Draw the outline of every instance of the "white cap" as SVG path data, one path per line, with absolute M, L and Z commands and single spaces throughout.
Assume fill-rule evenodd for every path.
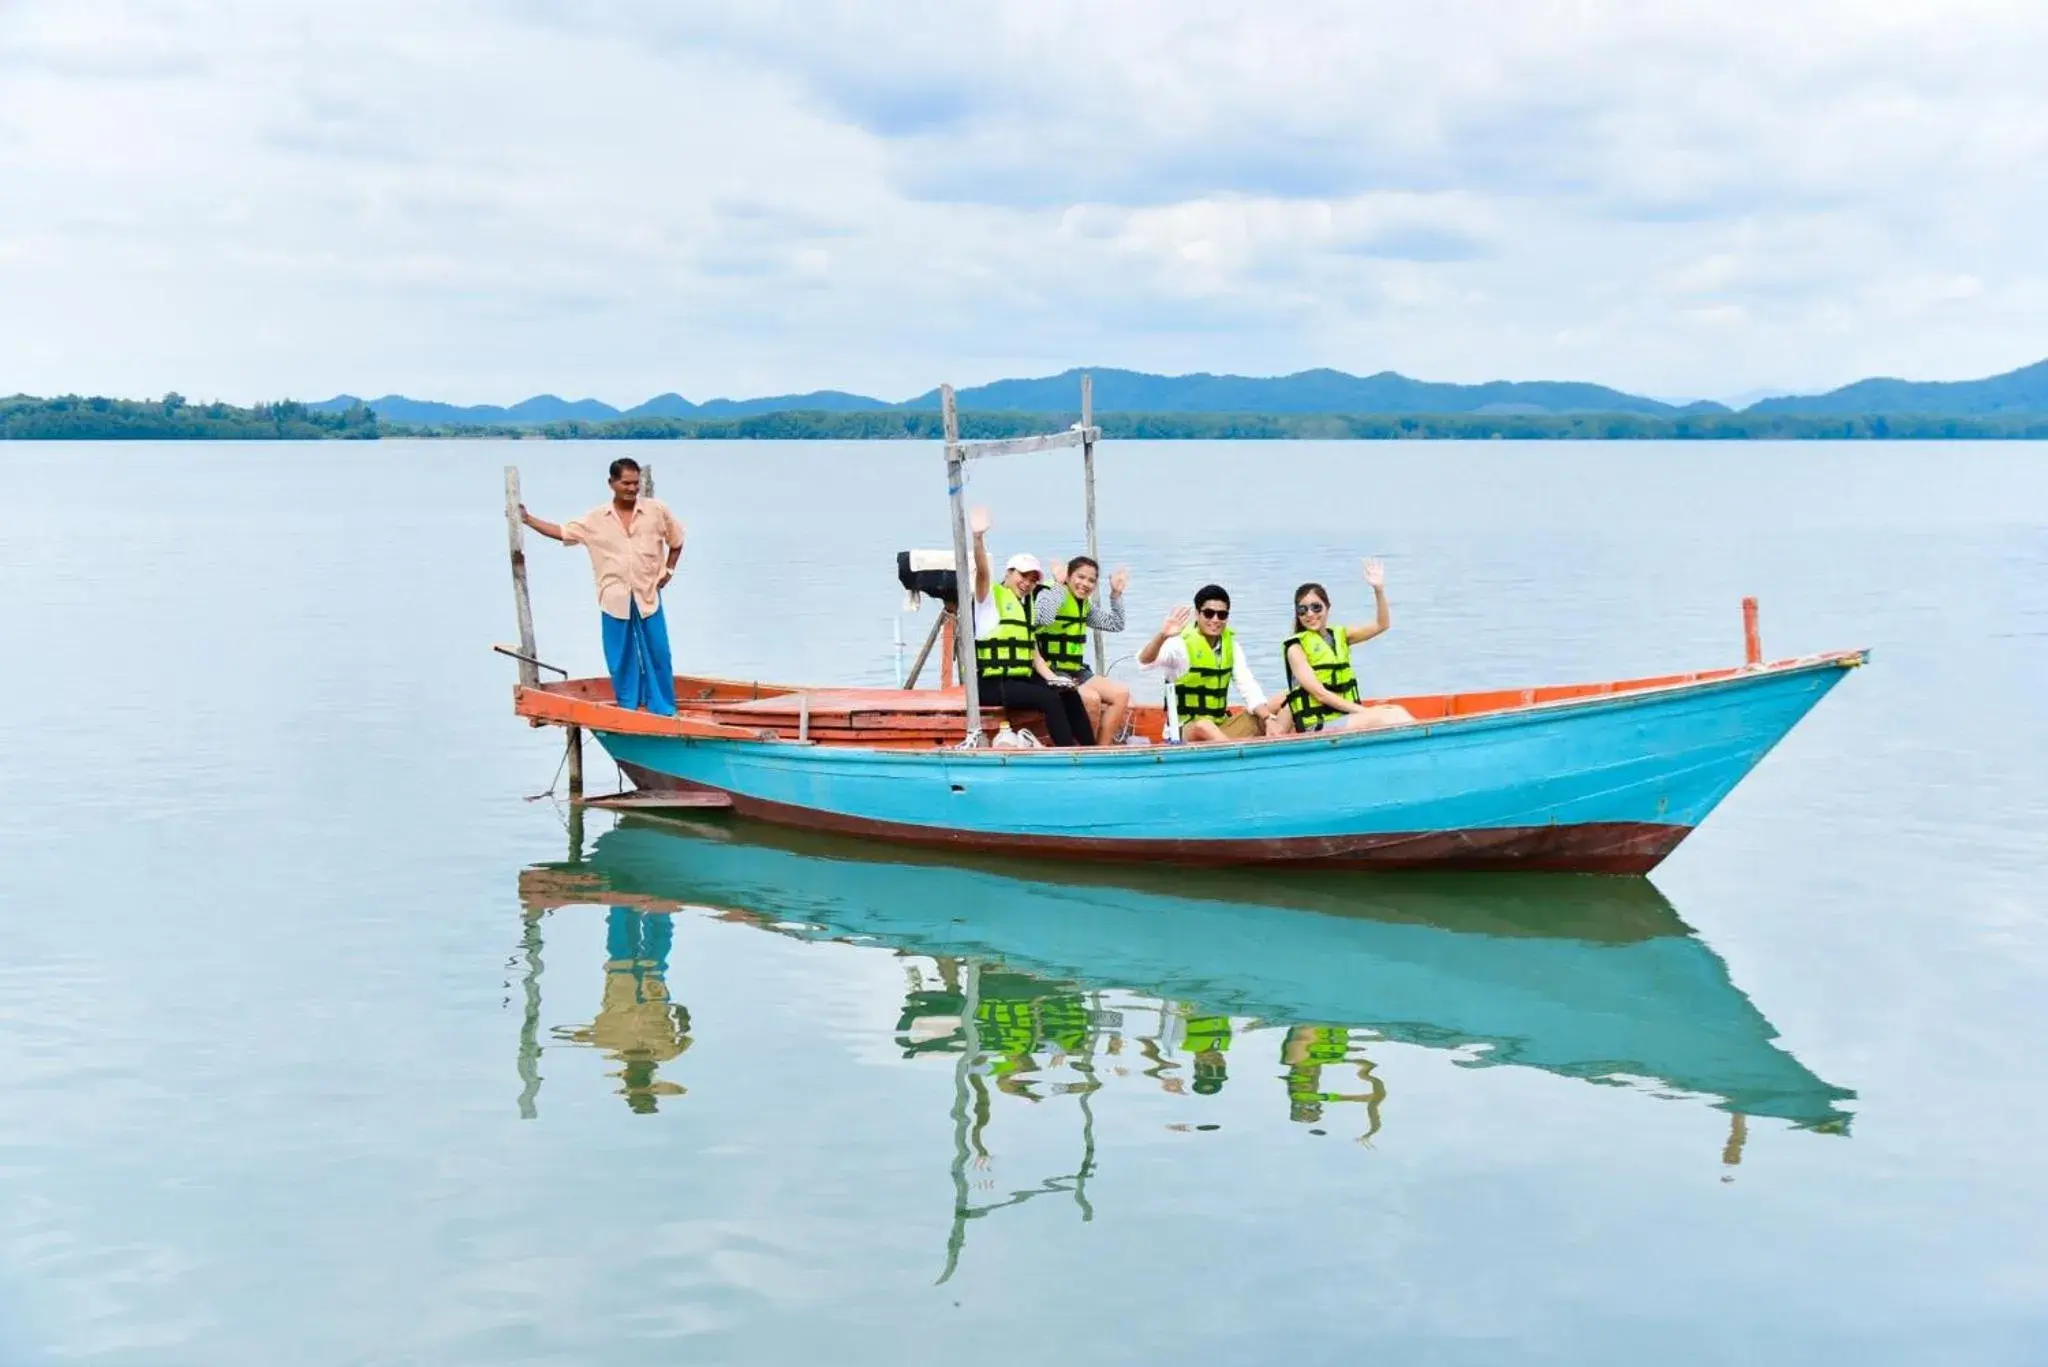
M 1005 570 L 1038 575 L 1043 579 L 1043 571 L 1040 563 L 1034 555 L 1027 553 L 1013 554 L 1006 562 Z

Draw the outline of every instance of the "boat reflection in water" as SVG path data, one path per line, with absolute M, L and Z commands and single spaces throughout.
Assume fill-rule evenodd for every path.
M 693 910 L 806 940 L 850 940 L 904 957 L 909 981 L 894 1033 L 905 1058 L 947 1059 L 955 1070 L 956 1258 L 966 1219 L 1045 1193 L 1067 1192 L 1087 1216 L 1096 1093 L 1118 1079 L 1196 1098 L 1243 1086 L 1269 1087 L 1290 1121 L 1369 1139 L 1381 1129 L 1388 1096 L 1369 1051 L 1386 1041 L 1456 1051 L 1468 1066 L 1516 1066 L 1709 1103 L 1732 1114 L 1724 1163 L 1739 1163 L 1747 1117 L 1774 1117 L 1802 1129 L 1846 1134 L 1850 1092 L 1823 1081 L 1775 1043 L 1775 1030 L 1647 880 L 1569 875 L 1313 874 L 1051 866 L 1000 859 L 964 860 L 744 824 L 629 817 L 597 840 L 590 858 L 528 868 L 519 879 L 525 922 L 521 1113 L 533 1115 L 539 1086 L 541 917 L 563 905 L 609 906 L 603 1006 L 590 1025 L 553 1030 L 554 1040 L 604 1050 L 630 1107 L 645 1112 L 684 1088 L 660 1071 L 689 1047 L 689 1016 L 665 988 L 670 913 Z M 980 1208 L 968 1201 L 965 1168 L 987 1161 L 986 1133 L 1000 1098 L 1075 1099 L 1082 1151 L 1076 1169 Z

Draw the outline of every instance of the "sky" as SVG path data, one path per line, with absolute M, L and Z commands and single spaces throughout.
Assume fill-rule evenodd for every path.
M 1581 379 L 1678 399 L 1826 388 L 1871 374 L 1971 379 L 2048 357 L 2048 13 L 2041 2 L 1542 0 L 1225 4 L 1201 0 L 690 4 L 651 0 L 0 0 L 0 391 L 255 399 L 397 392 L 455 402 L 510 402 L 541 391 L 628 405 L 665 390 L 700 399 L 840 388 L 887 398 L 1082 365 L 1269 375 L 1320 366 L 1442 380 Z

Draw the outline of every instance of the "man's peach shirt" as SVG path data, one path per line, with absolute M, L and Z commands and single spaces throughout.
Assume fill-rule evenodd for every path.
M 650 617 L 660 609 L 658 586 L 670 548 L 681 548 L 685 530 L 663 501 L 645 496 L 637 501 L 630 533 L 620 519 L 614 506 L 608 502 L 562 526 L 564 545 L 583 545 L 589 553 L 601 609 L 605 615 L 623 620 L 631 617 L 630 604 L 637 602 L 642 617 Z

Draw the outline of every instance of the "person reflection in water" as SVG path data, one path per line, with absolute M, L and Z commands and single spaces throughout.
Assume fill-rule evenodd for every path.
M 1173 1012 L 1179 1023 L 1176 1031 L 1171 1021 L 1163 1018 L 1159 1037 L 1139 1037 L 1139 1054 L 1151 1064 L 1141 1074 L 1158 1082 L 1163 1092 L 1180 1097 L 1191 1090 L 1198 1095 L 1217 1095 L 1227 1080 L 1227 1062 L 1225 1055 L 1232 1042 L 1232 1024 L 1228 1015 L 1201 1015 L 1194 1003 L 1177 1003 Z M 1173 1075 L 1181 1065 L 1167 1057 L 1161 1045 L 1171 1041 L 1178 1035 L 1178 1052 L 1188 1055 L 1191 1065 L 1192 1080 Z
M 1225 1015 L 1189 1015 L 1185 1019 L 1183 1047 L 1192 1057 L 1193 1072 L 1192 1089 L 1198 1095 L 1218 1094 L 1227 1080 L 1227 1062 L 1224 1056 L 1232 1041 L 1231 1019 Z
M 612 907 L 607 918 L 607 956 L 602 1003 L 596 1018 L 588 1027 L 555 1029 L 558 1039 L 599 1049 L 621 1066 L 610 1075 L 621 1080 L 619 1091 L 635 1114 L 656 1113 L 659 1097 L 683 1095 L 685 1087 L 657 1076 L 659 1067 L 681 1055 L 691 1045 L 688 1009 L 671 1001 L 665 977 L 673 930 L 669 915 L 644 913 L 625 907 Z
M 1074 1058 L 1086 1057 L 1090 1049 L 1090 1029 L 1087 1003 L 1077 994 L 1059 991 L 1056 985 L 1021 974 L 986 972 L 980 979 L 981 995 L 975 1015 L 982 1051 L 995 1056 L 988 1072 L 999 1090 L 1035 1102 L 1040 1100 L 1032 1076 L 1043 1071 L 1038 1054 L 1050 1052 L 1050 1066 L 1057 1067 Z
M 1359 1142 L 1370 1140 L 1381 1128 L 1380 1106 L 1386 1096 L 1386 1086 L 1374 1075 L 1374 1065 L 1362 1056 L 1350 1059 L 1350 1029 L 1341 1026 L 1297 1025 L 1289 1027 L 1280 1049 L 1291 1120 L 1302 1124 L 1321 1125 L 1326 1102 L 1361 1102 L 1366 1108 L 1368 1127 Z M 1359 1079 L 1369 1088 L 1363 1093 L 1344 1093 L 1322 1090 L 1322 1072 L 1326 1066 L 1354 1062 Z

